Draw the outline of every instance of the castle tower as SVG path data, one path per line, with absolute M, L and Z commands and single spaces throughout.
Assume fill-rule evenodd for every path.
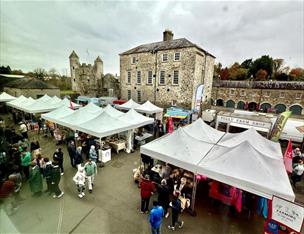
M 80 64 L 79 62 L 79 58 L 77 54 L 76 54 L 74 50 L 73 50 L 70 56 L 69 55 L 70 66 L 70 70 L 72 86 L 72 90 L 77 91 L 78 91 L 78 89 L 76 77 L 76 69 L 79 68 Z
M 99 56 L 95 59 L 94 64 L 96 73 L 95 74 L 95 75 L 97 79 L 101 79 L 103 72 L 103 62 Z

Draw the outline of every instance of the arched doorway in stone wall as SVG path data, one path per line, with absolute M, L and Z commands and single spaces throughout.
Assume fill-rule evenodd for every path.
M 241 101 L 240 100 L 237 104 L 237 109 L 244 110 L 245 104 L 245 102 Z
M 291 112 L 292 110 L 292 114 L 297 115 L 301 115 L 303 109 L 302 106 L 301 106 L 297 104 L 290 106 L 289 109 Z
M 248 105 L 248 110 L 251 111 L 255 111 L 257 108 L 257 103 L 253 102 L 250 102 Z
M 261 103 L 260 109 L 261 111 L 267 113 L 267 110 L 271 108 L 271 104 L 269 103 L 263 103 L 262 105 Z
M 223 99 L 218 99 L 216 102 L 216 106 L 224 106 L 224 102 Z
M 228 100 L 226 103 L 226 107 L 229 108 L 235 108 L 235 102 L 232 100 Z
M 285 111 L 286 111 L 286 106 L 283 104 L 278 104 L 274 107 L 276 111 L 276 113 L 281 113 Z

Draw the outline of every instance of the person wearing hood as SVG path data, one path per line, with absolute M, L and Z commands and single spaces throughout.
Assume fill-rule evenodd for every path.
M 97 154 L 97 153 L 94 145 L 91 145 L 89 153 L 89 157 L 93 162 L 97 163 L 97 157 L 98 159 Z
M 78 192 L 78 196 L 81 198 L 85 196 L 84 189 L 85 191 L 85 181 L 86 177 L 85 172 L 83 167 L 79 166 L 78 169 L 78 170 L 73 178 L 73 180 L 76 184 Z
M 32 167 L 30 171 L 29 183 L 31 192 L 33 192 L 33 195 L 40 195 L 42 191 L 43 187 L 43 183 L 42 178 L 39 167 L 35 161 L 33 161 L 31 165 Z

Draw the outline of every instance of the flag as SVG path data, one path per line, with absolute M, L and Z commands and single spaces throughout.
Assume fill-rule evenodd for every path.
M 70 99 L 70 109 L 74 110 L 74 107 L 72 101 Z
M 273 141 L 278 142 L 281 135 L 283 129 L 288 119 L 292 112 L 290 111 L 285 111 L 278 116 L 276 121 L 273 127 L 270 135 L 270 139 Z
M 286 170 L 288 173 L 292 173 L 292 143 L 290 139 L 286 150 L 284 154 L 284 163 Z

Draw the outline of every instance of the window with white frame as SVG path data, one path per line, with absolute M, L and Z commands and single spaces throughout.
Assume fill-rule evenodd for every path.
M 159 84 L 164 85 L 165 83 L 165 71 L 160 71 L 160 75 Z
M 229 91 L 230 95 L 235 95 L 235 90 L 234 89 L 230 89 L 230 93 Z
M 152 84 L 153 79 L 153 75 L 152 71 L 148 71 L 147 84 Z
M 280 98 L 285 98 L 285 93 L 284 92 L 280 92 Z
M 131 84 L 131 73 L 129 70 L 127 73 L 127 83 L 130 84 Z
M 241 96 L 245 96 L 246 95 L 245 90 L 241 90 L 240 95 Z
M 296 93 L 296 99 L 301 99 L 302 97 L 302 93 Z
M 174 55 L 174 61 L 179 61 L 180 59 L 180 52 L 176 52 Z
M 131 63 L 134 64 L 136 63 L 136 57 L 132 57 L 131 59 Z
M 137 102 L 140 103 L 142 99 L 141 95 L 141 91 L 139 89 L 137 92 Z
M 141 71 L 137 71 L 137 84 L 141 84 Z
M 162 56 L 162 60 L 163 62 L 167 62 L 168 60 L 168 54 L 163 54 Z
M 128 100 L 132 99 L 131 98 L 131 90 L 128 90 Z
M 179 71 L 178 70 L 174 70 L 173 73 L 173 82 L 171 82 L 175 85 L 178 85 L 179 83 Z
M 114 90 L 112 89 L 108 89 L 109 97 L 113 97 L 114 95 Z

